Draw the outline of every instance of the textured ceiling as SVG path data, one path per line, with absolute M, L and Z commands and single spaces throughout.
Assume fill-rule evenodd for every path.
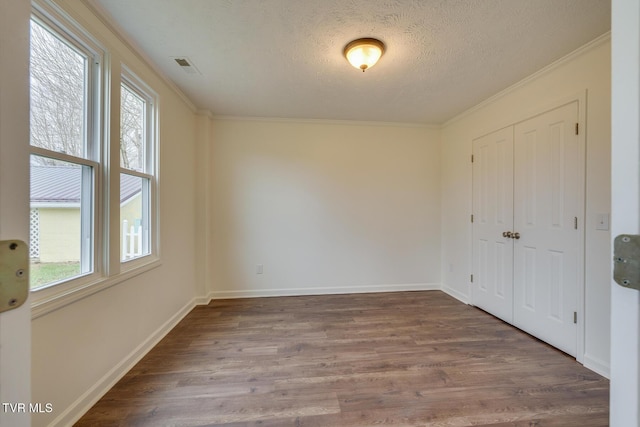
M 180 0 L 91 0 L 94 4 L 180 88 L 197 107 L 219 115 L 425 123 L 442 123 L 608 31 L 610 27 L 610 0 Z M 377 37 L 386 44 L 388 50 L 376 66 L 364 73 L 352 68 L 342 56 L 342 49 L 349 41 L 361 37 Z M 189 57 L 201 74 L 187 74 L 174 62 L 173 57 Z

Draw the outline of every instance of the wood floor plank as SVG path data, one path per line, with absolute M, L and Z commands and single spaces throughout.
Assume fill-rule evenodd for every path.
M 596 427 L 608 425 L 609 381 L 579 365 L 574 359 L 478 309 L 466 305 L 438 291 L 290 297 L 211 301 L 209 305 L 196 308 L 77 422 L 76 426 L 151 426 L 298 427 L 445 426 L 528 426 Z

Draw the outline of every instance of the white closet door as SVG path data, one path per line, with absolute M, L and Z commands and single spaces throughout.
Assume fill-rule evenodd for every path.
M 509 127 L 472 141 L 474 158 L 473 167 L 473 270 L 472 303 L 477 306 L 510 323 L 513 321 L 513 239 L 503 236 L 503 233 L 513 231 L 513 127 Z
M 514 195 L 514 231 L 519 233 L 520 239 L 514 241 L 514 325 L 572 355 L 576 356 L 577 338 L 577 328 L 574 322 L 577 300 L 580 235 L 576 221 L 582 224 L 584 182 L 580 165 L 581 152 L 576 129 L 578 118 L 578 103 L 574 102 L 548 112 L 516 125 L 514 145 L 515 164 Z

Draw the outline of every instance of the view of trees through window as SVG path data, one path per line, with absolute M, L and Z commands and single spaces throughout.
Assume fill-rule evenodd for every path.
M 111 95 L 101 90 L 99 55 L 94 53 L 101 50 L 74 32 L 67 32 L 36 13 L 31 22 L 30 83 L 31 206 L 30 217 L 30 282 L 32 289 L 39 289 L 94 273 L 96 269 L 97 252 L 101 249 L 108 253 L 108 245 L 120 243 L 120 261 L 129 261 L 151 253 L 150 212 L 154 173 L 150 147 L 153 99 L 145 84 L 128 71 L 123 71 L 120 93 L 119 142 L 120 156 L 120 241 L 107 241 L 98 249 L 95 237 L 104 234 L 105 225 L 117 226 L 118 218 L 104 218 L 98 222 L 102 201 L 111 199 L 108 188 L 98 193 L 97 185 L 101 175 L 102 156 L 108 156 L 99 130 L 110 125 L 100 123 L 101 93 L 107 98 Z M 115 166 L 107 173 L 118 173 L 117 160 Z
M 145 117 L 146 101 L 142 98 L 126 85 L 121 85 L 121 110 L 120 147 L 121 165 L 123 168 L 140 172 L 144 172 L 144 152 L 146 139 L 144 126 L 145 124 Z
M 148 172 L 147 155 L 148 137 L 147 132 L 148 120 L 148 101 L 125 79 L 121 86 L 120 147 L 120 164 L 121 168 L 120 189 L 121 247 L 120 253 L 122 261 L 128 261 L 148 254 L 150 250 L 149 231 L 149 212 L 150 194 L 149 190 L 151 178 Z
M 31 127 L 31 145 L 79 157 L 83 157 L 85 153 L 85 117 L 87 58 L 51 33 L 38 23 L 31 22 L 31 111 L 30 115 Z M 43 157 L 38 160 L 47 164 L 47 159 Z
M 93 230 L 93 169 L 87 151 L 87 127 L 89 103 L 88 87 L 89 77 L 88 55 L 38 22 L 32 19 L 31 27 L 30 84 L 30 141 L 32 148 L 31 163 L 30 280 L 32 289 L 37 288 L 91 272 L 93 268 L 92 252 Z

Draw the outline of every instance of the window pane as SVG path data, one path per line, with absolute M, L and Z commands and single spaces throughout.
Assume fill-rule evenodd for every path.
M 91 167 L 31 155 L 31 184 L 30 197 L 31 201 L 30 244 L 30 284 L 32 289 L 42 287 L 84 274 L 92 272 L 91 252 L 92 236 L 92 212 L 93 172 Z
M 62 41 L 36 22 L 31 21 L 30 94 L 31 145 L 84 158 L 86 150 L 85 138 L 86 132 L 86 118 L 85 107 L 87 100 L 86 92 L 87 60 L 86 56 Z
M 124 168 L 144 173 L 146 136 L 145 133 L 145 115 L 146 101 L 125 85 L 123 84 L 121 88 L 121 96 L 120 159 L 120 165 Z
M 134 258 L 150 254 L 149 233 L 149 179 L 134 176 L 122 173 L 120 180 L 120 222 L 121 248 L 120 252 L 122 261 L 126 261 Z

